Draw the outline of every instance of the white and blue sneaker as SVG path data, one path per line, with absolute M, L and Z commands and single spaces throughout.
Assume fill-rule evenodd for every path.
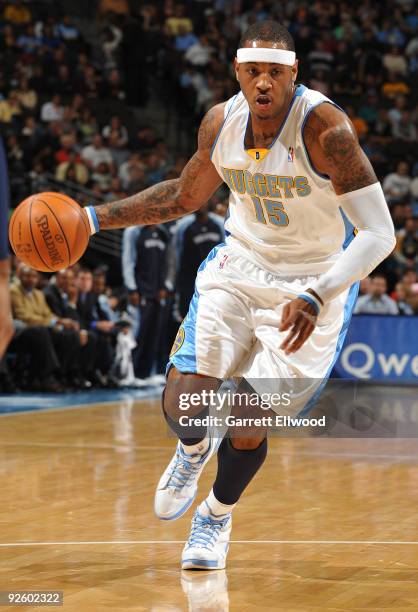
M 224 569 L 226 565 L 226 559 L 229 546 L 229 542 L 232 525 L 232 513 L 228 513 L 224 518 L 218 520 L 211 515 L 207 516 L 203 516 L 196 510 L 192 522 L 191 530 L 189 538 L 183 550 L 181 564 L 182 569 L 200 569 L 207 570 Z
M 221 438 L 213 437 L 209 437 L 209 448 L 202 454 L 197 454 L 189 455 L 184 452 L 180 441 L 178 442 L 175 454 L 163 474 L 158 484 L 155 495 L 154 506 L 155 513 L 157 517 L 163 520 L 174 520 L 180 517 L 189 509 L 195 498 L 197 491 L 197 484 L 205 465 L 217 450 L 221 442 Z

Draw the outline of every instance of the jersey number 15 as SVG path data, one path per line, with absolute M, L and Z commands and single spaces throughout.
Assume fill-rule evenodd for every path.
M 289 219 L 282 203 L 267 199 L 261 199 L 256 196 L 251 196 L 255 209 L 256 218 L 258 222 L 265 224 L 269 224 L 277 226 L 287 226 L 289 223 Z

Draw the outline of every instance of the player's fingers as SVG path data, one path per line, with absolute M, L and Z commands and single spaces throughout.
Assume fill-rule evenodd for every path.
M 285 339 L 279 347 L 286 351 L 287 348 L 292 341 L 297 335 L 300 331 L 300 327 L 303 322 L 302 316 L 298 315 L 289 334 L 287 335 Z
M 304 326 L 300 329 L 299 333 L 295 339 L 287 349 L 286 353 L 293 353 L 300 349 L 312 333 L 315 327 L 311 322 L 305 321 Z
M 290 303 L 286 303 L 283 309 L 281 324 L 280 323 L 279 331 L 285 331 L 289 328 L 293 321 L 292 322 L 292 318 L 290 315 L 291 310 L 290 307 Z

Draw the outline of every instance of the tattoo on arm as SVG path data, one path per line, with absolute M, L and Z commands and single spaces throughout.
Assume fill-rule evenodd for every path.
M 143 191 L 122 200 L 96 207 L 95 209 L 101 229 L 120 228 L 135 225 L 147 225 L 170 221 L 190 213 L 200 208 L 221 182 L 210 160 L 210 151 L 217 132 L 221 110 L 218 105 L 209 111 L 204 118 L 199 129 L 198 140 L 198 150 L 188 162 L 179 178 L 161 182 Z
M 307 146 L 313 150 L 315 163 L 320 169 L 330 176 L 334 187 L 338 194 L 350 192 L 372 184 L 378 180 L 370 162 L 360 146 L 354 128 L 344 115 L 337 109 L 320 109 L 324 106 L 329 108 L 330 104 L 324 104 L 312 112 L 304 131 L 304 136 Z

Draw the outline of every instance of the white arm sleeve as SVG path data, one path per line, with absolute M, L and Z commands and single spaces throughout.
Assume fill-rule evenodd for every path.
M 396 242 L 393 223 L 390 214 L 380 183 L 375 183 L 361 189 L 338 196 L 341 208 L 359 232 L 331 268 L 314 282 L 310 288 L 314 290 L 325 303 L 330 300 L 349 287 L 355 282 L 365 277 L 382 261 L 391 253 L 395 246 Z

